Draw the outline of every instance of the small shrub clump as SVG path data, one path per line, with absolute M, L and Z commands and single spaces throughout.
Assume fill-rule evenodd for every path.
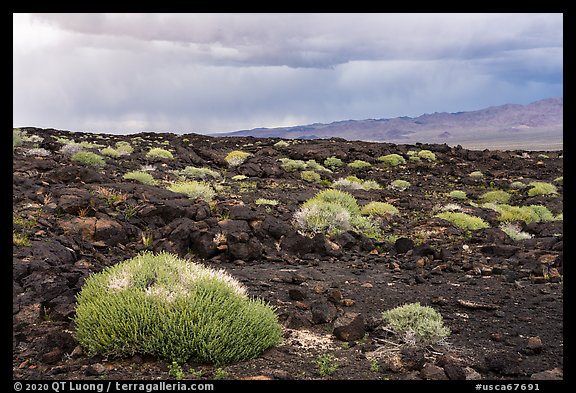
M 305 170 L 308 166 L 303 160 L 295 160 L 287 158 L 281 158 L 278 160 L 282 162 L 281 166 L 286 172 L 290 172 L 301 171 Z
M 282 335 L 282 330 L 273 308 L 260 299 L 247 297 L 245 286 L 222 270 L 218 271 L 164 252 L 157 254 L 143 252 L 133 258 L 109 267 L 88 277 L 76 298 L 77 302 L 74 320 L 77 339 L 88 354 L 102 354 L 106 356 L 130 356 L 136 353 L 161 357 L 180 364 L 192 359 L 215 364 L 223 364 L 257 357 L 263 351 L 280 343 Z
M 520 190 L 527 187 L 527 185 L 520 181 L 515 181 L 510 184 L 510 189 L 515 190 Z
M 279 204 L 279 201 L 274 199 L 258 198 L 255 202 L 256 205 L 268 205 L 275 206 Z
M 199 168 L 190 166 L 186 166 L 185 168 L 181 170 L 176 172 L 177 174 L 186 178 L 203 180 L 210 179 L 220 179 L 221 177 L 220 173 L 216 171 L 212 170 L 208 168 Z
M 100 153 L 103 155 L 113 158 L 117 158 L 121 156 L 121 154 L 115 149 L 108 147 L 109 148 L 104 148 L 100 150 Z
M 313 171 L 305 170 L 300 173 L 300 175 L 301 179 L 309 183 L 319 183 L 321 180 L 321 176 L 317 173 Z
M 399 213 L 399 211 L 396 207 L 391 204 L 383 202 L 376 201 L 372 201 L 365 205 L 361 209 L 361 215 L 376 216 L 394 215 Z
M 438 213 L 435 217 L 441 218 L 450 222 L 456 226 L 461 229 L 468 230 L 476 230 L 480 229 L 489 228 L 489 224 L 482 219 L 482 218 L 465 213 L 461 212 L 447 211 L 443 211 L 445 212 Z
M 92 152 L 80 151 L 72 155 L 71 160 L 75 161 L 83 165 L 101 167 L 105 166 L 105 161 L 103 157 L 96 154 Z
M 328 169 L 314 160 L 310 160 L 306 161 L 306 169 L 316 171 L 333 172 L 329 169 Z
M 479 196 L 479 200 L 484 203 L 508 203 L 512 195 L 507 192 L 502 190 L 492 190 L 494 191 L 489 191 Z
M 119 141 L 114 145 L 116 146 L 115 150 L 121 155 L 128 155 L 133 153 L 134 149 L 130 144 L 129 142 L 123 141 Z
M 157 159 L 155 158 L 163 159 L 167 159 L 171 160 L 174 158 L 172 153 L 169 151 L 165 149 L 161 148 L 152 148 L 146 153 L 146 157 L 150 159 Z
M 355 198 L 351 194 L 338 190 L 332 189 L 328 189 L 319 192 L 312 198 L 305 202 L 299 210 L 294 215 L 294 225 L 305 234 L 311 236 L 320 233 L 328 234 L 330 236 L 334 236 L 346 231 L 350 230 L 365 234 L 366 236 L 375 238 L 379 237 L 380 233 L 378 226 L 370 217 L 363 217 L 360 213 L 360 208 Z
M 502 223 L 499 227 L 503 232 L 507 234 L 510 238 L 516 241 L 529 239 L 533 237 L 533 235 L 527 232 L 522 231 L 520 227 L 517 225 L 509 222 L 507 223 Z
M 355 169 L 361 169 L 369 167 L 373 166 L 372 165 L 372 164 L 366 161 L 362 160 L 357 160 L 350 162 L 348 165 L 348 167 Z
M 18 146 L 22 145 L 23 143 L 23 137 L 25 134 L 25 132 L 19 129 L 15 128 L 14 130 L 13 128 L 13 150 Z
M 224 159 L 230 167 L 233 167 L 238 166 L 245 162 L 245 161 L 251 154 L 247 152 L 239 151 L 235 150 L 227 154 L 227 155 Z
M 538 182 L 532 182 L 527 185 L 531 187 L 528 191 L 528 196 L 547 195 L 557 195 L 558 193 L 557 189 L 555 185 L 550 183 L 536 181 Z
M 130 171 L 123 175 L 123 179 L 130 180 L 134 180 L 139 182 L 145 184 L 151 185 L 155 183 L 155 180 L 153 176 L 147 172 L 141 171 Z
M 390 154 L 378 157 L 378 161 L 382 162 L 385 166 L 389 167 L 393 167 L 406 164 L 406 160 L 402 156 L 398 154 L 394 153 Z
M 410 303 L 383 312 L 382 316 L 397 333 L 403 334 L 406 341 L 413 341 L 417 344 L 427 345 L 436 343 L 450 335 L 450 329 L 444 325 L 442 315 L 430 306 L 421 306 L 420 303 Z
M 186 195 L 192 199 L 199 199 L 203 200 L 207 202 L 211 201 L 214 197 L 216 193 L 212 186 L 206 182 L 196 181 L 179 181 L 173 183 L 166 188 L 173 192 L 181 193 Z
M 423 159 L 427 160 L 431 162 L 435 162 L 437 159 L 436 155 L 432 151 L 424 149 L 422 150 L 420 150 L 416 155 L 422 159 Z
M 388 186 L 392 189 L 399 191 L 403 191 L 410 187 L 411 185 L 411 183 L 407 181 L 399 179 L 392 181 L 390 185 Z
M 372 180 L 362 180 L 355 176 L 347 176 L 349 177 L 337 179 L 332 185 L 332 187 L 337 188 L 346 188 L 355 190 L 358 189 L 367 190 L 376 189 L 380 189 L 381 187 L 376 181 Z
M 339 167 L 340 167 L 344 164 L 342 160 L 334 156 L 333 156 L 326 158 L 323 163 L 325 167 L 332 169 L 330 170 L 334 170 Z
M 447 195 L 450 197 L 454 199 L 467 199 L 467 195 L 464 191 L 458 190 L 453 190 Z
M 534 222 L 541 222 L 557 220 L 561 220 L 561 218 L 554 215 L 546 206 L 540 205 L 518 206 L 513 206 L 506 204 L 500 204 L 488 203 L 481 206 L 484 208 L 488 208 L 493 210 L 500 214 L 498 220 L 502 222 L 506 222 L 523 221 L 527 224 Z

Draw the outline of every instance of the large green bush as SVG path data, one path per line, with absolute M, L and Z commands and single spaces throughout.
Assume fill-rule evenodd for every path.
M 101 354 L 115 356 L 132 355 L 136 353 L 153 355 L 180 363 L 193 359 L 219 364 L 254 358 L 266 349 L 276 345 L 281 341 L 281 329 L 273 308 L 260 299 L 249 298 L 243 285 L 228 274 L 179 258 L 173 254 L 145 252 L 90 276 L 78 294 L 75 319 L 76 337 L 88 354 Z

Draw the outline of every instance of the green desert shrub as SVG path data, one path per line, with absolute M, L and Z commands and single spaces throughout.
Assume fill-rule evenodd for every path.
M 371 217 L 363 217 L 360 213 L 360 208 L 355 198 L 351 194 L 338 190 L 332 189 L 329 189 L 318 192 L 315 196 L 304 203 L 301 207 L 294 215 L 294 225 L 306 235 L 314 235 L 318 233 L 323 233 L 333 236 L 349 230 L 358 232 L 374 238 L 379 237 L 380 233 L 378 225 L 373 221 Z
M 418 152 L 414 150 L 410 150 L 406 153 L 408 157 L 408 161 L 413 163 L 417 163 L 421 162 L 421 158 L 418 156 Z
M 130 180 L 134 180 L 144 184 L 148 184 L 151 185 L 155 183 L 155 180 L 153 176 L 147 172 L 141 171 L 130 171 L 123 175 L 123 179 Z
M 248 297 L 244 285 L 222 270 L 215 270 L 164 252 L 156 254 L 144 251 L 133 258 L 109 267 L 88 277 L 76 298 L 76 313 L 74 319 L 77 339 L 88 354 L 102 354 L 106 356 L 130 356 L 136 353 L 161 357 L 180 364 L 192 359 L 217 364 L 223 364 L 257 357 L 263 351 L 280 343 L 282 330 L 273 308 L 262 300 Z
M 459 190 L 453 190 L 447 195 L 450 197 L 454 199 L 465 199 L 467 198 L 467 194 L 463 191 Z
M 406 160 L 402 156 L 398 154 L 393 153 L 391 154 L 390 154 L 378 157 L 378 161 L 382 162 L 385 166 L 390 167 L 406 164 Z
M 171 184 L 166 188 L 172 192 L 181 193 L 186 195 L 192 199 L 201 199 L 207 202 L 211 201 L 214 197 L 216 193 L 212 186 L 208 183 L 199 181 L 190 181 L 178 181 Z
M 531 187 L 528 191 L 528 196 L 547 195 L 557 195 L 558 193 L 556 186 L 550 183 L 537 181 L 536 182 L 532 182 L 527 185 Z
M 129 142 L 123 141 L 119 141 L 114 145 L 116 146 L 115 150 L 121 155 L 128 155 L 133 153 L 134 149 L 130 144 Z
M 13 150 L 18 146 L 22 145 L 23 143 L 23 136 L 26 133 L 21 130 L 16 128 L 14 129 L 13 130 Z
M 361 169 L 365 168 L 373 166 L 372 165 L 372 164 L 366 161 L 362 160 L 354 160 L 348 164 L 348 167 L 355 169 Z
M 230 167 L 238 166 L 245 162 L 246 159 L 251 155 L 250 153 L 236 150 L 227 154 L 227 155 L 224 159 Z
M 80 151 L 73 154 L 71 160 L 75 161 L 83 165 L 90 166 L 94 166 L 101 167 L 105 166 L 105 161 L 103 157 L 99 155 L 92 152 Z
M 550 221 L 562 219 L 555 216 L 546 206 L 540 205 L 518 206 L 513 206 L 506 204 L 485 204 L 481 207 L 491 209 L 499 213 L 498 221 L 505 222 L 523 221 L 526 223 Z
M 305 170 L 308 166 L 303 160 L 295 160 L 287 158 L 281 158 L 278 160 L 282 162 L 281 166 L 286 172 L 290 172 L 301 171 Z
M 520 190 L 527 187 L 527 185 L 520 181 L 515 181 L 510 184 L 510 189 L 515 190 Z
M 479 196 L 479 200 L 484 203 L 508 203 L 512 195 L 507 192 L 502 190 L 492 190 L 494 191 L 489 191 Z
M 342 207 L 350 213 L 355 215 L 359 213 L 360 209 L 358 204 L 354 196 L 346 192 L 341 191 L 339 190 L 327 189 L 319 192 L 312 198 L 307 201 L 303 204 L 303 207 L 307 207 L 315 204 L 323 202 L 338 205 Z
M 333 172 L 329 169 L 328 169 L 314 160 L 307 160 L 306 163 L 306 169 L 316 171 Z
M 333 156 L 326 158 L 323 163 L 325 167 L 332 169 L 330 170 L 334 170 L 339 167 L 340 167 L 344 164 L 342 160 L 334 156 Z
M 305 170 L 300 173 L 300 175 L 301 179 L 307 182 L 312 183 L 316 183 L 320 182 L 321 178 L 321 176 L 317 173 L 313 171 Z
M 468 230 L 476 230 L 480 229 L 489 228 L 489 224 L 482 219 L 482 218 L 465 213 L 461 212 L 445 211 L 438 214 L 434 216 L 440 218 L 450 222 L 456 226 L 461 229 Z
M 382 202 L 376 201 L 372 201 L 362 207 L 360 212 L 362 215 L 375 216 L 394 215 L 399 213 L 399 211 L 396 207 L 389 203 Z
M 429 150 L 423 149 L 424 150 L 420 150 L 417 154 L 421 159 L 424 159 L 433 162 L 437 160 L 435 153 Z
M 403 191 L 410 187 L 411 185 L 411 183 L 405 180 L 398 179 L 393 181 L 392 181 L 390 185 L 388 186 L 391 188 L 398 191 Z
M 510 238 L 517 241 L 520 240 L 524 240 L 532 238 L 533 236 L 532 234 L 522 231 L 521 228 L 517 225 L 510 222 L 506 222 L 508 223 L 502 223 L 499 227 L 503 232 L 507 234 Z
M 294 214 L 294 222 L 297 228 L 308 235 L 312 235 L 320 233 L 325 233 L 329 235 L 337 235 L 345 231 L 352 229 L 350 222 L 351 216 L 350 212 L 340 205 L 333 203 L 319 201 L 302 207 Z
M 279 204 L 279 202 L 278 200 L 262 198 L 258 198 L 255 202 L 256 205 L 268 205 L 275 206 Z
M 100 150 L 100 153 L 103 155 L 113 158 L 117 158 L 121 156 L 121 154 L 115 149 L 108 147 Z
M 202 168 L 187 166 L 185 168 L 176 172 L 177 174 L 186 178 L 203 180 L 210 179 L 220 179 L 221 177 L 220 173 L 209 168 Z
M 382 317 L 390 326 L 396 332 L 403 335 L 407 341 L 414 341 L 418 344 L 426 345 L 436 343 L 450 335 L 450 329 L 444 325 L 442 315 L 430 306 L 421 306 L 420 303 L 410 303 L 383 312 Z
M 483 178 L 484 176 L 484 174 L 480 171 L 474 171 L 470 173 L 469 176 L 473 178 Z
M 163 159 L 170 159 L 170 160 L 174 158 L 172 153 L 169 151 L 165 149 L 161 148 L 152 148 L 146 153 L 146 157 L 149 158 L 154 159 L 158 158 Z
M 341 178 L 335 181 L 331 187 L 338 188 L 358 189 L 367 190 L 376 189 L 380 189 L 381 187 L 376 181 L 372 180 L 362 180 L 355 176 L 348 176 L 345 178 Z
M 288 147 L 289 145 L 289 143 L 285 141 L 281 140 L 277 142 L 272 146 L 279 147 Z

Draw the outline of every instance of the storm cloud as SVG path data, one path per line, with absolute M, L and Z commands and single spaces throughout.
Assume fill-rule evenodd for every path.
M 50 127 L 82 131 L 124 133 L 148 130 L 179 132 L 213 132 L 357 119 L 414 116 L 430 112 L 471 110 L 507 103 L 528 103 L 539 99 L 563 95 L 563 14 L 14 14 L 13 71 L 13 126 Z

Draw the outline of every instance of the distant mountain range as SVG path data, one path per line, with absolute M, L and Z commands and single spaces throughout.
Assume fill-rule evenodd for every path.
M 217 136 L 236 136 L 277 137 L 291 139 L 343 138 L 349 140 L 356 140 L 411 144 L 418 143 L 446 143 L 452 146 L 459 144 L 466 148 L 482 148 L 509 150 L 519 149 L 532 150 L 558 150 L 563 148 L 563 96 L 540 100 L 526 105 L 508 104 L 473 111 L 450 113 L 445 112 L 421 115 L 417 117 L 400 117 L 389 119 L 346 120 L 333 122 L 328 124 L 317 123 L 290 127 L 266 128 L 258 128 L 212 135 Z

